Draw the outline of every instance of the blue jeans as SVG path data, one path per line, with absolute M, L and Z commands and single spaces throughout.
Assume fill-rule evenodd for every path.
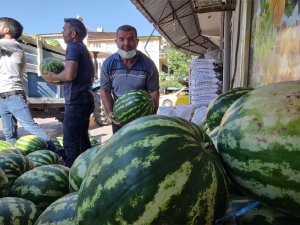
M 25 130 L 32 134 L 36 135 L 45 140 L 50 142 L 50 138 L 44 130 L 36 123 L 34 121 L 29 108 L 27 102 L 25 94 L 18 94 L 16 95 L 12 95 L 3 99 L 0 99 L 0 112 L 2 119 L 3 133 L 7 141 L 13 144 L 16 142 L 16 137 L 12 135 L 14 131 L 15 127 L 11 120 L 11 115 L 15 117 L 18 122 L 23 126 Z
M 8 127 L 7 132 L 3 132 L 6 140 L 7 141 L 12 144 L 16 144 L 15 143 L 18 137 L 17 128 L 17 121 L 16 119 L 11 113 L 7 112 L 6 114 L 2 114 L 1 116 L 2 120 L 2 126 L 3 128 Z
M 88 131 L 89 127 L 89 119 L 92 112 L 93 112 L 94 106 L 93 104 L 87 104 L 83 105 L 65 105 L 65 109 L 63 127 L 63 145 L 66 156 L 65 166 L 71 167 L 76 158 L 83 152 L 91 147 Z

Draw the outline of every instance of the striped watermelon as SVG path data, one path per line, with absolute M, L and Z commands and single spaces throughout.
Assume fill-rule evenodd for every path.
M 5 173 L 1 167 L 0 168 L 0 198 L 3 197 L 5 197 L 9 195 L 9 186 L 8 179 Z
M 216 127 L 220 125 L 223 116 L 232 103 L 245 94 L 252 90 L 253 90 L 253 88 L 249 88 L 239 87 L 240 88 L 235 88 L 224 93 L 218 96 L 215 100 L 210 103 L 207 109 L 206 118 L 206 122 L 211 132 L 215 127 Z
M 36 167 L 44 165 L 55 164 L 60 164 L 60 160 L 58 155 L 55 153 L 49 150 L 38 150 L 31 153 L 27 154 L 27 157 L 31 159 L 33 163 L 34 167 Z
M 1 140 L 0 141 L 0 152 L 1 154 L 1 150 L 8 149 L 9 148 L 13 148 L 13 145 L 8 142 Z
M 115 104 L 114 102 L 113 112 L 116 120 L 120 122 L 121 124 L 125 124 L 134 120 L 140 117 L 149 115 L 153 114 L 154 106 L 153 100 L 152 98 L 147 91 L 143 90 L 131 90 L 116 100 Z
M 60 198 L 47 207 L 43 213 L 39 216 L 34 225 L 75 225 L 76 223 L 76 217 L 75 215 L 76 205 L 78 197 L 78 192 L 74 192 L 66 195 Z
M 63 136 L 58 136 L 60 137 L 56 137 L 57 140 L 62 148 L 63 148 Z
M 70 169 L 69 178 L 70 190 L 73 191 L 79 191 L 80 186 L 83 180 L 87 173 L 88 166 L 89 166 L 91 162 L 99 151 L 101 151 L 101 146 L 96 146 L 89 149 L 88 149 L 79 155 L 74 162 L 71 168 Z
M 11 148 L 0 150 L 0 154 L 4 154 L 9 153 L 18 154 L 27 155 L 24 153 L 27 153 L 21 150 L 22 149 L 14 148 L 13 147 Z
M 14 197 L 3 197 L 5 198 L 0 198 L 0 225 L 33 225 L 36 220 L 40 214 L 41 212 L 35 205 L 35 204 L 25 199 Z
M 55 58 L 51 57 L 43 59 L 43 60 L 40 65 L 40 73 L 44 76 L 46 71 L 52 72 L 56 74 L 59 73 L 64 70 L 64 63 L 59 60 Z
M 30 159 L 25 156 L 18 154 L 6 153 L 8 154 L 0 154 L 0 168 L 2 168 L 6 175 L 8 179 L 9 185 L 12 185 L 15 180 L 24 173 L 33 168 L 33 163 Z
M 37 167 L 25 173 L 16 179 L 14 183 L 11 188 L 11 195 L 14 196 L 24 198 L 29 200 L 36 204 L 40 209 L 44 209 L 50 205 L 54 201 L 68 193 L 69 193 L 69 184 L 68 180 L 69 172 L 69 168 L 62 165 L 53 164 L 51 165 L 46 165 Z
M 229 108 L 224 116 L 218 132 L 218 148 L 226 164 L 231 175 L 237 184 L 245 191 L 281 211 L 295 216 L 300 217 L 300 139 L 300 81 L 291 81 L 287 82 L 281 82 L 260 87 L 246 94 L 239 99 Z
M 63 149 L 62 137 L 58 137 L 56 138 L 51 138 L 52 143 L 54 144 L 57 150 L 59 150 Z M 61 140 L 59 139 L 61 138 Z
M 133 121 L 125 126 L 110 138 L 108 142 L 103 145 L 101 151 L 95 157 L 88 170 L 89 171 L 80 188 L 77 206 L 77 222 L 84 225 L 97 224 L 186 224 L 212 224 L 215 219 L 223 216 L 227 207 L 228 193 L 226 181 L 220 163 L 214 155 L 202 148 L 202 139 L 199 128 L 194 124 L 181 118 L 158 115 L 150 115 Z
M 15 147 L 20 149 L 26 152 L 26 154 L 38 150 L 42 150 L 47 149 L 47 142 L 39 137 L 35 135 L 27 135 L 23 136 L 16 140 Z

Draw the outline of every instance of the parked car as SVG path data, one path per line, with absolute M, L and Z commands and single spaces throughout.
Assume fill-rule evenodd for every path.
M 174 106 L 178 104 L 189 104 L 189 91 L 188 87 L 182 87 L 177 91 L 173 93 L 162 95 L 160 96 L 159 103 L 160 106 Z

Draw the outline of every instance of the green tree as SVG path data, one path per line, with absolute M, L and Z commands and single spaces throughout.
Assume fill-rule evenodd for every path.
M 167 44 L 165 48 L 166 48 L 165 53 L 166 51 L 167 65 L 169 70 L 169 74 L 168 75 L 174 78 L 177 82 L 184 79 L 188 77 L 188 67 L 192 60 L 192 59 L 196 57 L 196 56 L 186 54 L 177 50 L 168 44 Z

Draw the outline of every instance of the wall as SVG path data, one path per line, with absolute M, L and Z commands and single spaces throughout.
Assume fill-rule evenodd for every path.
M 257 87 L 271 83 L 289 80 L 300 80 L 300 2 L 297 0 L 264 0 L 248 1 L 238 0 L 235 11 L 233 11 L 231 31 L 232 32 L 230 76 L 231 82 L 231 87 L 248 86 L 253 87 Z
M 300 80 L 300 1 L 294 0 L 283 0 L 279 1 L 273 0 L 261 0 L 254 12 L 252 27 L 252 38 L 251 43 L 253 58 L 251 69 L 251 85 L 258 86 L 281 81 L 292 80 Z

